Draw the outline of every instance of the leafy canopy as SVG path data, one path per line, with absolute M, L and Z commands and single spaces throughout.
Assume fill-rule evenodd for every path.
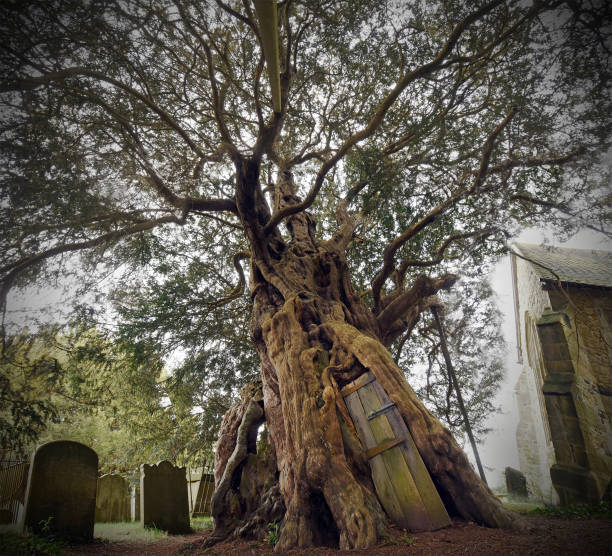
M 48 327 L 33 334 L 25 332 L 8 338 L 0 362 L 0 393 L 2 404 L 0 411 L 0 448 L 28 456 L 35 444 L 60 439 L 76 440 L 92 447 L 98 452 L 100 471 L 128 473 L 136 470 L 142 462 L 156 462 L 166 459 L 181 465 L 199 466 L 211 457 L 211 451 L 220 419 L 228 408 L 227 397 L 219 395 L 214 388 L 206 392 L 202 384 L 191 384 L 175 376 L 168 376 L 162 363 L 153 351 L 132 343 L 111 342 L 94 330 L 77 330 L 70 333 L 59 333 L 57 328 Z
M 605 2 L 518 1 L 456 2 L 282 0 L 278 3 L 282 112 L 273 113 L 261 42 L 263 31 L 249 1 L 36 0 L 26 3 L 7 1 L 0 7 L 0 131 L 1 308 L 4 315 L 10 289 L 55 284 L 67 286 L 82 319 L 108 322 L 114 337 L 163 357 L 178 350 L 184 359 L 175 374 L 190 386 L 227 394 L 256 373 L 256 356 L 249 342 L 250 297 L 242 292 L 247 281 L 241 264 L 277 231 L 287 241 L 286 217 L 307 209 L 317 222 L 317 238 L 330 238 L 344 210 L 361 216 L 347 254 L 355 284 L 372 311 L 379 315 L 390 299 L 407 295 L 418 273 L 476 272 L 506 249 L 507 239 L 524 225 L 552 226 L 566 235 L 584 225 L 606 231 L 609 215 L 610 89 L 609 25 Z M 282 209 L 274 204 L 281 172 L 291 171 L 300 197 Z M 271 216 L 248 212 L 249 201 L 266 199 Z M 11 311 L 3 321 L 3 334 L 22 323 Z M 412 329 L 387 337 L 397 346 Z M 257 179 L 244 181 L 250 168 Z

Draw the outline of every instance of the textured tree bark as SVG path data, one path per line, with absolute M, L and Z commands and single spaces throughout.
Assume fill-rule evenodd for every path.
M 225 416 L 220 431 L 215 460 L 215 490 L 211 502 L 211 513 L 214 519 L 214 530 L 204 545 L 209 546 L 231 536 L 250 536 L 258 538 L 264 537 L 269 523 L 281 520 L 285 512 L 284 504 L 279 491 L 275 452 L 265 433 L 257 440 L 258 431 L 263 419 L 261 383 L 251 383 L 243 389 L 241 401 L 232 407 Z
M 520 527 L 520 517 L 506 510 L 476 474 L 447 429 L 421 404 L 386 348 L 389 330 L 412 325 L 425 305 L 426 298 L 455 280 L 447 277 L 437 280 L 418 278 L 412 290 L 383 306 L 378 319 L 363 303 L 352 287 L 344 252 L 355 225 L 345 217 L 337 233 L 327 242 L 315 241 L 314 224 L 308 213 L 299 213 L 286 220 L 291 239 L 287 245 L 278 237 L 268 239 L 267 248 L 261 246 L 261 236 L 251 231 L 252 254 L 250 287 L 253 300 L 252 336 L 261 360 L 262 391 L 230 412 L 221 434 L 238 441 L 218 445 L 216 477 L 215 536 L 258 531 L 244 526 L 248 519 L 245 500 L 237 497 L 247 448 L 241 448 L 249 424 L 265 418 L 278 472 L 278 489 L 285 507 L 277 550 L 329 544 L 344 549 L 371 547 L 387 534 L 387 517 L 375 494 L 365 454 L 338 389 L 368 370 L 374 374 L 400 412 L 429 471 L 449 514 L 494 527 Z M 296 201 L 289 172 L 282 176 L 274 208 Z M 248 204 L 237 203 L 241 210 L 254 212 Z
M 345 455 L 337 409 L 338 390 L 331 371 L 335 364 L 334 355 L 304 330 L 302 323 L 308 321 L 311 335 L 317 333 L 316 326 L 310 320 L 312 316 L 311 300 L 306 305 L 299 295 L 288 300 L 281 310 L 263 324 L 262 331 L 268 362 L 268 371 L 264 376 L 264 406 L 269 399 L 277 407 L 276 418 L 268 418 L 271 435 L 277 448 L 277 462 L 280 473 L 280 488 L 287 505 L 279 549 L 296 546 L 303 547 L 321 544 L 338 544 L 342 548 L 354 548 L 372 545 L 383 531 L 380 527 L 385 523 L 382 511 L 371 490 L 356 480 Z

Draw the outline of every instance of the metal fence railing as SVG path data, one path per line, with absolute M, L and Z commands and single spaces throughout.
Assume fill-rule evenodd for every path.
M 24 503 L 29 467 L 29 461 L 10 459 L 0 459 L 0 524 L 13 524 L 18 522 Z

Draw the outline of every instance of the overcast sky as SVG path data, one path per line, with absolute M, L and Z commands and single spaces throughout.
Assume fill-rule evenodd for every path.
M 509 256 L 505 256 L 496 266 L 490 277 L 491 284 L 497 295 L 498 305 L 504 316 L 502 328 L 507 345 L 506 376 L 496 400 L 496 405 L 501 406 L 502 413 L 489 418 L 488 426 L 493 430 L 479 447 L 481 459 L 485 468 L 489 485 L 493 487 L 504 484 L 503 470 L 507 465 L 519 469 L 519 464 L 515 433 L 518 422 L 518 409 L 514 396 L 514 390 L 522 368 L 517 362 L 517 347 L 510 262 Z M 540 244 L 545 240 L 548 245 L 585 249 L 612 250 L 610 240 L 601 234 L 590 231 L 581 232 L 565 243 L 554 240 L 552 234 L 539 229 L 528 229 L 516 238 L 516 242 Z M 473 459 L 470 447 L 466 445 L 466 450 L 470 458 Z

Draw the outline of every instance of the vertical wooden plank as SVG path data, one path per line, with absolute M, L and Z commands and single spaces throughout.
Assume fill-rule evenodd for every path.
M 349 411 L 351 417 L 354 423 L 360 438 L 366 450 L 373 448 L 377 445 L 376 441 L 371 431 L 361 402 L 359 398 L 358 392 L 353 392 L 344 398 L 345 403 Z
M 404 440 L 401 450 L 428 514 L 432 524 L 432 528 L 440 528 L 450 525 L 451 521 L 436 488 L 400 413 L 394 408 L 386 413 L 387 419 L 397 436 Z M 391 402 L 387 394 L 378 382 L 373 382 L 371 386 L 377 393 L 383 405 Z
M 400 445 L 382 452 L 381 455 L 403 511 L 402 526 L 414 531 L 431 530 L 433 527 L 427 511 L 403 454 Z M 381 414 L 368 421 L 371 430 L 377 444 L 396 438 L 395 434 L 387 419 L 386 414 Z M 371 383 L 361 388 L 358 392 L 366 417 L 371 413 L 379 409 L 382 405 L 381 401 Z
M 403 510 L 397 497 L 392 482 L 382 458 L 382 454 L 369 460 L 370 468 L 372 472 L 372 479 L 379 499 L 384 509 L 392 520 L 397 523 L 403 522 Z M 376 446 L 376 442 L 369 427 L 363 408 L 356 391 L 345 397 L 345 403 L 352 418 L 360 438 L 367 450 Z

